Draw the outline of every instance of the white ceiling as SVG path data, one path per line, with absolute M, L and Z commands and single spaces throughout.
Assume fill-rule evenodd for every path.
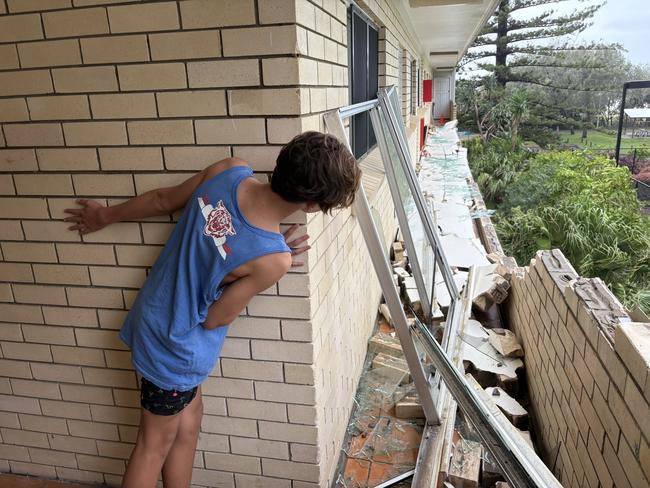
M 402 10 L 409 18 L 423 48 L 422 55 L 430 60 L 432 68 L 447 68 L 455 66 L 479 33 L 481 28 L 496 8 L 499 0 L 393 0 L 401 3 Z

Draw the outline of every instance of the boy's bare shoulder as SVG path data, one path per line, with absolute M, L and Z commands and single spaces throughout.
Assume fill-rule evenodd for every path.
M 273 277 L 275 282 L 279 279 L 291 268 L 292 260 L 291 254 L 288 252 L 284 252 L 280 253 L 273 253 L 262 256 L 256 259 L 251 262 L 251 274 L 255 276 L 259 276 L 267 278 Z
M 240 158 L 234 157 L 229 157 L 231 158 L 226 158 L 215 163 L 214 163 L 203 170 L 204 174 L 204 180 L 211 178 L 228 169 L 238 166 L 249 166 L 248 162 Z

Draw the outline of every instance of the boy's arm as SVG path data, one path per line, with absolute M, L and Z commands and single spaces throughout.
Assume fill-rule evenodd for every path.
M 105 207 L 96 201 L 78 198 L 77 202 L 82 208 L 66 209 L 65 212 L 71 215 L 63 220 L 75 223 L 68 229 L 77 230 L 82 234 L 99 230 L 109 224 L 122 221 L 162 215 L 168 215 L 179 209 L 183 208 L 193 192 L 202 182 L 226 169 L 235 165 L 240 165 L 244 162 L 230 158 L 218 162 L 197 173 L 178 185 L 151 190 L 115 206 Z
M 218 300 L 210 306 L 206 319 L 202 326 L 207 329 L 213 329 L 220 326 L 228 325 L 235 320 L 253 297 L 276 283 L 288 270 L 291 266 L 291 255 L 287 253 L 276 253 L 259 258 L 252 273 L 229 284 Z

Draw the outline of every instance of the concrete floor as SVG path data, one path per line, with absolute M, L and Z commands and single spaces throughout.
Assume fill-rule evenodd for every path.
M 32 477 L 6 474 L 0 474 L 0 488 L 91 488 L 90 485 L 69 484 L 63 482 L 48 480 L 37 479 Z

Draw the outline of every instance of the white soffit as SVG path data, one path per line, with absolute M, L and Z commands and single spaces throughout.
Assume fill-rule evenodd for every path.
M 458 62 L 472 43 L 497 6 L 499 0 L 393 0 L 402 2 L 403 10 L 407 13 L 423 49 L 422 54 L 429 59 L 433 68 L 448 68 L 455 67 Z
M 650 118 L 650 108 L 633 108 L 631 109 L 625 109 L 625 114 L 629 116 L 631 118 Z

